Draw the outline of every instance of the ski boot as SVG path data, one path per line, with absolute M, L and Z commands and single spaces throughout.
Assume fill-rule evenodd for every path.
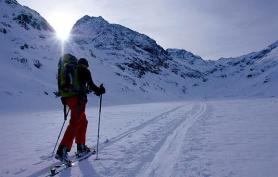
M 61 162 L 67 166 L 70 166 L 68 167 L 72 166 L 72 162 L 69 160 L 68 155 L 68 148 L 67 150 L 66 146 L 62 145 L 61 144 L 58 148 L 57 152 L 55 156 L 56 159 L 61 161 Z
M 76 156 L 78 157 L 82 157 L 82 156 L 87 154 L 91 152 L 94 153 L 95 151 L 95 149 L 94 148 L 90 148 L 84 144 L 77 144 L 77 149 Z

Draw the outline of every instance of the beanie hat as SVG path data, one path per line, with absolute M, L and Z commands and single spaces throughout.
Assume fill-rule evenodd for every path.
M 78 61 L 78 65 L 82 64 L 88 67 L 89 67 L 89 65 L 87 59 L 83 58 L 80 58 Z

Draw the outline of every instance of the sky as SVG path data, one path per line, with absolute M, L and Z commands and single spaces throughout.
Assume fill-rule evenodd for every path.
M 109 22 L 123 25 L 131 29 L 149 36 L 165 49 L 170 48 L 175 48 L 184 49 L 200 56 L 205 59 L 209 59 L 214 60 L 223 57 L 235 57 L 255 51 L 260 50 L 278 40 L 278 0 L 116 0 L 68 0 L 64 1 L 58 0 L 18 0 L 18 2 L 35 10 L 41 14 L 57 31 L 64 34 L 69 31 L 76 21 L 85 15 L 94 16 L 101 16 Z

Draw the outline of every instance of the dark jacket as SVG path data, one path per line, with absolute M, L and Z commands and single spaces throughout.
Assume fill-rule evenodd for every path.
M 84 67 L 78 65 L 77 68 L 77 75 L 80 88 L 79 90 L 80 96 L 85 96 L 86 98 L 87 93 L 90 91 L 98 92 L 99 91 L 99 87 L 95 85 L 92 79 L 91 73 L 90 70 Z

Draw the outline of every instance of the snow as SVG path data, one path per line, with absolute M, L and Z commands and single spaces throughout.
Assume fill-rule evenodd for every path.
M 105 177 L 112 176 L 162 177 L 177 176 L 181 177 L 198 176 L 245 176 L 259 177 L 264 176 L 273 177 L 277 176 L 278 154 L 278 131 L 277 127 L 278 123 L 277 114 L 278 98 L 266 98 L 265 99 L 209 100 L 138 104 L 130 105 L 104 106 L 101 119 L 101 126 L 99 160 L 95 160 L 95 155 L 62 172 L 59 176 L 101 176 Z M 0 176 L 46 176 L 50 166 L 58 161 L 45 158 L 50 155 L 54 146 L 63 118 L 62 111 L 50 111 L 20 114 L 5 114 L 1 116 L 1 127 L 0 132 L 2 136 L 1 142 L 0 163 L 1 168 Z M 91 108 L 87 109 L 89 124 L 87 135 L 87 145 L 96 146 L 97 134 L 98 104 Z M 76 147 L 74 146 L 70 154 L 73 155 Z

